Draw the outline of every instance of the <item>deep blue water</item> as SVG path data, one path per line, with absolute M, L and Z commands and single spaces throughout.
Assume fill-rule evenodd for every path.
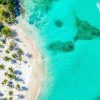
M 43 91 L 39 97 L 39 100 L 100 100 L 100 39 L 97 35 L 97 37 L 90 40 L 85 39 L 81 39 L 75 42 L 74 39 L 78 31 L 78 29 L 76 25 L 76 16 L 80 19 L 89 23 L 89 25 L 93 26 L 96 28 L 100 29 L 100 13 L 98 10 L 97 5 L 96 7 L 97 0 L 46 0 L 24 0 L 24 1 L 28 16 L 27 15 L 28 22 L 32 25 L 36 25 L 40 30 L 40 36 L 43 42 L 44 42 L 42 46 L 41 47 L 41 52 L 43 52 L 45 59 L 46 62 L 45 66 L 48 72 L 48 78 L 45 82 L 45 84 L 43 88 Z M 56 50 L 48 49 L 48 46 L 53 43 L 57 42 L 59 41 L 63 43 L 70 41 L 74 44 L 75 47 L 74 50 L 70 51 Z M 59 20 L 60 21 L 58 26 L 54 23 Z M 32 1 L 36 1 L 35 3 Z M 57 46 L 59 47 L 59 43 Z

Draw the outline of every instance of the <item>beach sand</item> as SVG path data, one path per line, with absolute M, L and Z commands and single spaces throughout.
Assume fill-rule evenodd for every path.
M 23 22 L 21 23 L 21 22 L 16 25 L 14 25 L 10 26 L 11 29 L 16 30 L 18 35 L 22 42 L 23 40 L 24 44 L 24 45 L 30 54 L 32 54 L 33 57 L 32 58 L 30 62 L 30 65 L 33 66 L 31 71 L 32 72 L 28 73 L 25 74 L 30 74 L 30 77 L 27 77 L 27 75 L 26 76 L 28 79 L 28 83 L 27 81 L 29 88 L 27 94 L 26 93 L 27 97 L 26 95 L 26 100 L 37 100 L 38 97 L 40 93 L 43 81 L 44 81 L 44 75 L 45 77 L 44 73 L 45 73 L 43 66 L 43 61 L 42 56 L 38 47 L 35 40 L 34 40 L 29 36 L 28 36 L 26 32 L 31 32 L 31 31 L 35 34 L 37 34 L 37 33 L 36 29 L 32 29 L 32 30 L 29 28 L 31 27 L 27 25 L 27 28 L 26 26 L 27 22 Z

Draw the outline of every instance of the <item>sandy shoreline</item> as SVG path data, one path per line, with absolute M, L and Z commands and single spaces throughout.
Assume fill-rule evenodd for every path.
M 37 100 L 38 97 L 41 90 L 43 79 L 44 81 L 44 72 L 43 65 L 42 56 L 37 46 L 36 45 L 36 41 L 32 39 L 25 33 L 27 32 L 23 30 L 22 27 L 25 27 L 20 23 L 16 25 L 13 25 L 9 28 L 13 28 L 11 29 L 16 30 L 19 37 L 24 43 L 26 45 L 24 45 L 27 49 L 29 52 L 30 53 L 33 55 L 33 59 L 32 57 L 30 64 L 31 62 L 31 66 L 33 66 L 33 68 L 31 72 L 32 73 L 27 73 L 30 74 L 31 74 L 30 81 L 28 84 L 29 88 L 28 92 L 27 93 L 26 100 Z M 34 32 L 36 32 L 35 29 Z

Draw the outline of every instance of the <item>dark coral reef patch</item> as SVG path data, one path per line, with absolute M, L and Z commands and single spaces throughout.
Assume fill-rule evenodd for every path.
M 90 40 L 95 38 L 96 37 L 100 37 L 100 30 L 93 26 L 91 24 L 84 20 L 82 20 L 77 17 L 76 16 L 76 21 L 77 33 L 75 37 L 74 36 L 74 40 L 80 40 L 78 39 L 85 40 Z
M 48 11 L 50 8 L 53 0 L 33 0 L 33 1 L 36 5 L 34 6 L 38 8 L 36 9 L 39 9 L 43 11 L 48 12 Z
M 98 95 L 93 99 L 96 100 L 100 100 L 100 95 Z
M 94 39 L 98 37 L 100 37 L 100 29 L 97 28 L 90 24 L 88 21 L 82 20 L 77 17 L 76 18 L 76 23 L 75 24 L 77 29 L 77 33 L 73 39 L 74 43 L 71 41 L 64 42 L 58 41 L 53 42 L 49 44 L 47 48 L 52 51 L 61 52 L 70 52 L 74 50 L 75 48 L 75 42 L 78 40 L 90 40 Z M 60 20 L 56 20 L 55 23 L 56 26 L 60 28 L 61 27 L 63 26 L 63 22 Z
M 65 42 L 58 41 L 54 42 L 48 45 L 48 49 L 54 51 L 68 52 L 73 51 L 75 47 L 74 46 L 73 42 L 70 41 L 66 42 Z
M 57 20 L 56 19 L 55 24 L 57 27 L 62 27 L 63 26 L 63 22 L 61 20 Z

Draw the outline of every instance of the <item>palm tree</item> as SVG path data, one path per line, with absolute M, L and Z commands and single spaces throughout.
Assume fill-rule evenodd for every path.
M 5 72 L 4 75 L 7 76 L 8 76 L 8 72 Z
M 5 39 L 6 41 L 6 37 L 12 37 L 12 33 L 13 31 L 6 26 L 3 26 L 5 27 L 1 29 L 1 33 L 4 37 L 5 35 Z
M 4 60 L 7 61 L 11 60 L 11 58 L 10 58 L 6 56 L 5 55 Z
M 17 58 L 17 54 L 15 52 L 12 56 L 13 58 Z
M 23 50 L 19 48 L 18 47 L 18 51 L 17 52 L 20 57 L 23 53 Z
M 2 81 L 2 85 L 6 85 L 8 81 L 9 80 L 5 79 Z
M 8 54 L 11 52 L 8 50 L 4 51 Z
M 8 74 L 8 77 L 11 79 L 15 79 L 17 77 L 13 74 Z
M 4 38 L 2 41 L 3 44 L 6 44 L 6 40 Z
M 13 100 L 13 97 L 9 97 L 9 100 Z
M 4 97 L 3 100 L 8 100 L 7 97 Z
M 14 48 L 15 42 L 11 41 L 10 44 L 9 49 L 12 51 Z
M 13 90 L 9 90 L 9 94 L 11 97 L 14 93 Z
M 14 71 L 14 68 L 12 66 L 8 68 L 11 73 L 15 72 Z
M 16 89 L 20 89 L 20 84 L 17 84 L 16 87 Z
M 0 70 L 4 70 L 5 68 L 5 67 L 2 63 L 0 66 Z
M 22 57 L 20 56 L 19 55 L 18 59 L 21 63 L 22 60 Z

